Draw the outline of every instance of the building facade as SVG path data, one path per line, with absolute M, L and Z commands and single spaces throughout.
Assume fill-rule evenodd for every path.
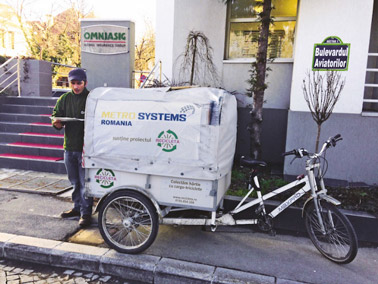
M 7 5 L 0 4 L 0 56 L 8 56 L 10 57 L 20 55 L 27 55 L 27 46 L 25 38 L 20 27 L 19 22 L 16 15 L 11 7 Z
M 329 167 L 326 177 L 340 181 L 373 183 L 378 183 L 378 92 L 378 0 L 316 0 L 273 0 L 274 9 L 271 13 L 274 17 L 268 51 L 269 56 L 276 58 L 268 65 L 272 70 L 267 78 L 268 88 L 265 93 L 263 132 L 263 158 L 273 164 L 284 164 L 284 175 L 293 176 L 303 172 L 303 161 L 298 160 L 291 164 L 288 158 L 284 161 L 280 154 L 284 151 L 302 147 L 314 152 L 317 126 L 312 117 L 304 97 L 302 86 L 306 75 L 317 69 L 322 74 L 326 74 L 326 69 L 337 70 L 345 84 L 331 116 L 322 126 L 320 142 L 340 132 L 344 139 L 335 149 L 329 149 L 327 156 Z M 261 8 L 257 5 L 255 0 L 236 0 L 227 5 L 222 0 L 157 0 L 156 44 L 156 59 L 163 61 L 163 73 L 174 82 L 180 72 L 178 61 L 185 48 L 187 35 L 192 31 L 200 31 L 208 37 L 213 51 L 213 60 L 221 79 L 221 86 L 230 92 L 245 93 L 249 86 L 247 82 L 250 75 L 249 71 L 256 55 L 258 31 L 257 14 Z M 238 154 L 245 154 L 249 146 L 246 127 L 251 99 L 239 97 Z

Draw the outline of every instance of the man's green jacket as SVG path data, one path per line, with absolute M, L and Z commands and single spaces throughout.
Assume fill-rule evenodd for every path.
M 58 99 L 53 111 L 52 116 L 55 117 L 68 117 L 75 118 L 84 119 L 86 101 L 89 91 L 85 88 L 82 93 L 76 94 L 72 91 L 64 94 Z M 68 151 L 73 151 L 82 152 L 83 148 L 84 132 L 84 121 L 74 121 L 72 122 L 62 122 L 65 126 L 64 141 L 64 149 Z

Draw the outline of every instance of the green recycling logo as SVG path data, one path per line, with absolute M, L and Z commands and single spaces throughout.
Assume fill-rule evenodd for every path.
M 113 185 L 114 187 L 114 182 L 117 180 L 113 171 L 108 169 L 99 169 L 96 174 L 95 177 L 96 182 L 99 183 L 102 188 L 111 188 Z
M 181 143 L 180 142 L 177 135 L 171 130 L 167 130 L 169 131 L 161 131 L 156 139 L 157 145 L 158 146 L 162 148 L 162 151 L 167 152 L 171 152 L 176 150 L 177 148 L 177 144 Z

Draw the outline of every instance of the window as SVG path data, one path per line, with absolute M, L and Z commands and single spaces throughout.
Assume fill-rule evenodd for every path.
M 374 5 L 373 16 L 371 28 L 370 43 L 368 57 L 368 63 L 366 73 L 365 86 L 365 90 L 363 104 L 363 111 L 367 116 L 370 112 L 370 116 L 371 115 L 377 116 L 378 110 L 378 36 L 376 28 L 378 24 L 378 2 L 375 0 Z
M 15 49 L 15 39 L 14 32 L 8 32 L 8 48 L 13 49 Z
M 251 58 L 256 57 L 258 47 L 259 27 L 260 23 L 258 22 L 257 13 L 263 8 L 255 4 L 263 0 L 235 0 L 228 5 L 228 35 L 226 51 L 226 59 L 247 58 Z M 270 34 L 268 52 L 268 57 L 273 58 L 292 58 L 293 54 L 294 33 L 295 29 L 297 10 L 297 0 L 272 0 L 274 8 L 271 13 L 274 18 L 274 24 L 270 26 Z

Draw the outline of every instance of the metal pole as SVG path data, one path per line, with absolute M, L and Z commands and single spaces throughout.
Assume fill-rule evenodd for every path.
M 160 84 L 161 86 L 162 80 L 162 63 L 163 62 L 159 61 L 160 67 L 160 75 L 159 73 L 160 77 L 159 75 Z
M 21 87 L 20 72 L 20 63 L 21 61 L 19 57 L 18 56 L 17 72 L 17 76 L 18 80 L 17 78 L 18 90 L 18 95 L 20 98 L 21 94 Z

